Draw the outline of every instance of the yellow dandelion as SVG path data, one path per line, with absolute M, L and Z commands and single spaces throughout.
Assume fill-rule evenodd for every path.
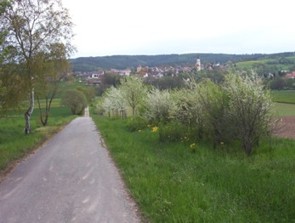
M 192 143 L 190 146 L 190 151 L 193 153 L 195 153 L 197 148 L 197 144 L 196 143 Z
M 192 149 L 196 147 L 196 143 L 194 143 L 190 145 L 190 149 L 191 147 Z
M 154 132 L 154 133 L 158 131 L 159 128 L 155 126 L 155 127 L 152 128 L 152 132 Z

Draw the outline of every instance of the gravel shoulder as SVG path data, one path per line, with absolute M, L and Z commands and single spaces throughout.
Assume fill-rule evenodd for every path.
M 29 223 L 40 222 L 44 223 L 61 222 L 83 222 L 87 223 L 102 222 L 126 222 L 130 223 L 135 222 L 140 222 L 140 217 L 135 203 L 128 194 L 118 171 L 115 166 L 106 149 L 101 142 L 101 138 L 94 123 L 90 117 L 81 117 L 74 120 L 39 149 L 19 164 L 0 184 L 0 223 Z

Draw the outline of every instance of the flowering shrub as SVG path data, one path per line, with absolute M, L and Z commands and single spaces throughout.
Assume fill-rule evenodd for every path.
M 172 118 L 171 113 L 174 108 L 175 104 L 171 97 L 169 91 L 161 91 L 157 89 L 154 89 L 147 95 L 145 111 L 143 112 L 143 116 L 151 123 L 157 124 L 162 123 L 168 123 Z
M 247 154 L 250 155 L 252 151 L 254 146 L 258 144 L 261 137 L 270 133 L 270 127 L 272 122 L 271 109 L 272 105 L 272 101 L 270 96 L 270 92 L 265 90 L 261 79 L 254 74 L 248 76 L 244 76 L 233 74 L 229 74 L 226 78 L 224 86 L 224 89 L 229 98 L 228 114 L 235 130 L 236 137 L 240 140 L 242 147 Z
M 271 107 L 272 103 L 269 92 L 265 90 L 261 80 L 257 76 L 253 75 L 243 76 L 239 74 L 230 74 L 225 77 L 225 81 L 221 84 L 216 84 L 209 80 L 205 80 L 198 84 L 192 81 L 187 89 L 177 90 L 171 92 L 166 90 L 161 91 L 157 89 L 152 89 L 148 92 L 139 79 L 133 78 L 129 78 L 122 82 L 122 86 L 118 88 L 110 88 L 106 93 L 102 104 L 105 111 L 110 115 L 126 115 L 126 110 L 131 108 L 133 115 L 137 115 L 131 121 L 129 125 L 133 131 L 136 130 L 144 129 L 147 123 L 152 124 L 152 132 L 159 132 L 159 137 L 160 141 L 183 141 L 184 143 L 193 142 L 204 138 L 212 140 L 214 147 L 223 147 L 231 142 L 238 140 L 246 153 L 251 154 L 254 147 L 258 144 L 261 137 L 270 133 L 271 119 Z M 194 144 L 192 144 L 191 149 L 196 150 Z M 136 112 L 141 107 L 140 112 Z
M 196 91 L 195 89 L 181 89 L 183 90 L 175 91 L 173 92 L 172 96 L 175 102 L 174 110 L 172 114 L 175 119 L 184 125 L 185 125 L 191 128 L 200 127 L 202 124 L 202 120 L 201 107 L 199 101 L 199 95 Z
M 124 99 L 126 104 L 131 108 L 132 112 L 132 116 L 135 116 L 139 107 L 142 105 L 147 94 L 147 87 L 144 85 L 142 80 L 138 78 L 134 77 L 127 77 L 123 79 L 122 79 L 120 88 L 119 88 L 122 94 L 123 99 Z

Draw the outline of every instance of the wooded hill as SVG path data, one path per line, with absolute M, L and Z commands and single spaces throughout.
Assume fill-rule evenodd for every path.
M 133 56 L 125 55 L 105 56 L 101 57 L 82 57 L 69 60 L 71 61 L 73 72 L 87 72 L 96 71 L 99 69 L 110 69 L 112 68 L 117 69 L 134 68 L 140 65 L 145 66 L 154 67 L 152 66 L 170 65 L 174 66 L 181 65 L 191 65 L 195 64 L 197 58 L 201 59 L 202 63 L 219 63 L 223 64 L 229 62 L 237 63 L 245 61 L 260 61 L 258 60 L 271 61 L 273 65 L 278 61 L 279 64 L 280 62 L 287 63 L 295 64 L 295 52 L 285 52 L 287 53 L 267 54 L 202 54 L 182 54 L 160 55 L 154 55 L 150 56 L 146 55 L 137 55 Z

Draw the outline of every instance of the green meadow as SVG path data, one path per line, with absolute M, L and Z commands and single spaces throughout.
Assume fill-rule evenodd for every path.
M 277 116 L 295 116 L 295 90 L 283 90 L 279 91 L 271 91 L 271 94 L 274 102 L 274 114 Z
M 39 117 L 39 112 L 37 103 L 31 119 L 32 133 L 28 135 L 24 135 L 24 110 L 12 111 L 7 114 L 7 116 L 0 119 L 0 172 L 4 171 L 17 160 L 22 158 L 28 153 L 35 149 L 40 145 L 47 139 L 59 130 L 63 125 L 67 123 L 74 118 L 68 109 L 60 105 L 60 100 L 56 98 L 53 102 L 51 110 L 49 117 L 48 125 L 44 127 L 41 124 Z M 44 101 L 42 101 L 41 104 L 44 109 Z
M 249 158 L 238 146 L 222 144 L 214 151 L 210 142 L 193 142 L 184 141 L 160 143 L 158 126 L 146 126 L 137 131 L 130 131 L 131 119 L 123 119 L 109 118 L 96 115 L 92 115 L 100 131 L 111 154 L 119 168 L 132 196 L 139 205 L 144 221 L 153 222 L 266 222 L 295 222 L 295 211 L 294 207 L 295 201 L 295 140 L 272 138 L 264 138 Z M 279 116 L 286 116 L 295 115 L 294 91 L 278 91 L 272 93 L 274 100 L 274 115 Z
M 289 57 L 273 58 L 266 58 L 254 60 L 250 60 L 242 61 L 236 63 L 237 67 L 242 70 L 249 70 L 254 69 L 258 67 L 275 67 L 280 70 L 291 70 L 293 69 L 293 65 L 295 61 L 295 57 L 293 56 L 287 56 Z M 283 61 L 281 61 L 279 60 L 283 60 Z M 288 60 L 286 61 L 284 61 L 284 60 Z
M 94 115 L 93 117 L 104 138 L 105 142 L 121 172 L 131 194 L 137 202 L 145 220 L 152 222 L 295 222 L 295 212 L 294 206 L 295 198 L 295 149 L 295 141 L 282 139 L 265 139 L 251 157 L 246 156 L 241 150 L 229 145 L 223 145 L 215 151 L 209 144 L 195 142 L 195 149 L 191 150 L 192 144 L 183 142 L 169 143 L 159 143 L 159 136 L 157 131 L 152 131 L 152 127 L 147 127 L 139 131 L 132 132 L 127 128 L 129 120 L 113 119 Z
M 295 104 L 278 103 L 275 103 L 274 106 L 274 114 L 277 116 L 295 116 Z
M 275 102 L 284 103 L 295 104 L 295 90 L 278 90 L 276 91 L 272 91 L 271 94 L 274 102 L 275 100 Z

